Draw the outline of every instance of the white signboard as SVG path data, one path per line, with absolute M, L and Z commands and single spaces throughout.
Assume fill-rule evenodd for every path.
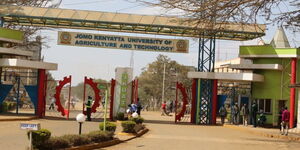
M 38 123 L 21 123 L 20 126 L 21 129 L 28 130 L 35 130 L 35 131 L 40 129 L 40 124 Z
M 77 46 L 86 47 L 93 47 L 114 49 L 133 50 L 164 52 L 187 53 L 188 53 L 189 46 L 189 42 L 188 40 L 176 39 L 167 39 L 153 38 L 141 37 L 119 36 L 112 35 L 94 34 L 88 33 L 68 32 L 58 32 L 58 44 L 61 45 Z

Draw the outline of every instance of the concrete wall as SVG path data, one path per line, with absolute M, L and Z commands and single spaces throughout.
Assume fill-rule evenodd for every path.
M 267 123 L 270 124 L 277 125 L 278 119 L 278 115 L 279 111 L 278 106 L 278 101 L 281 100 L 286 100 L 286 105 L 289 109 L 290 97 L 290 88 L 288 87 L 290 84 L 290 71 L 291 73 L 290 59 L 276 58 L 261 58 L 257 59 L 254 59 L 253 62 L 255 64 L 280 64 L 285 68 L 281 71 L 271 70 L 255 70 L 254 73 L 260 74 L 264 76 L 265 80 L 265 81 L 261 83 L 257 82 L 252 83 L 252 99 L 271 99 L 271 108 L 272 112 L 271 114 L 267 114 Z M 300 75 L 300 69 L 297 69 L 297 79 L 299 79 Z M 300 63 L 298 60 L 298 68 Z M 296 91 L 296 99 L 298 93 Z
M 120 102 L 121 98 L 120 97 L 121 91 L 122 75 L 123 73 L 127 73 L 128 74 L 127 91 L 127 95 L 126 106 L 131 103 L 131 97 L 132 85 L 133 73 L 133 69 L 131 68 L 126 67 L 124 68 L 116 68 L 115 73 L 116 84 L 115 91 L 114 109 L 113 116 L 117 116 L 115 115 L 119 112 L 125 112 L 127 107 L 125 108 L 118 107 L 120 106 Z

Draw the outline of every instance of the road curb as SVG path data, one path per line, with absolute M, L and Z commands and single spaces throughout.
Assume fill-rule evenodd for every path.
M 242 127 L 240 127 L 232 125 L 224 125 L 224 127 L 238 130 L 245 132 L 246 132 L 257 135 L 266 137 L 270 138 L 274 138 L 287 140 L 300 142 L 300 137 L 284 136 L 285 135 L 275 134 L 267 133 L 263 132 L 250 130 L 246 128 Z
M 13 121 L 28 121 L 38 119 L 38 117 L 29 117 L 25 118 L 14 118 L 0 119 L 0 122 Z
M 145 128 L 144 129 L 140 131 L 132 137 L 129 138 L 125 140 L 115 139 L 113 140 L 100 143 L 97 143 L 85 145 L 74 147 L 68 148 L 65 150 L 90 150 L 98 148 L 102 148 L 115 145 L 129 141 L 138 137 L 140 137 L 149 131 L 149 129 Z

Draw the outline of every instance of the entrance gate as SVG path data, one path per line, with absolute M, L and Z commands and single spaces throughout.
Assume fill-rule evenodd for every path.
M 156 16 L 149 16 L 126 14 L 117 13 L 97 12 L 61 9 L 28 7 L 20 6 L 0 6 L 0 14 L 1 22 L 7 22 L 18 25 L 33 26 L 59 28 L 87 29 L 109 31 L 123 32 L 149 34 L 190 37 L 199 38 L 199 46 L 198 69 L 199 72 L 214 72 L 215 43 L 216 39 L 231 40 L 251 40 L 265 35 L 265 25 L 251 24 L 242 24 L 226 22 L 227 23 L 214 23 L 217 28 L 210 28 L 205 24 L 189 21 L 189 19 L 183 18 Z M 210 80 L 201 80 L 197 81 L 196 88 L 197 94 L 192 94 L 195 96 L 193 106 L 195 114 L 193 120 L 194 123 L 203 124 L 215 124 L 216 116 L 216 96 L 217 82 Z

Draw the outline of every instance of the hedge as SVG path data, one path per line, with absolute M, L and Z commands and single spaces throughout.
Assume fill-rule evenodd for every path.
M 115 132 L 117 126 L 115 126 L 117 125 L 111 122 L 106 122 L 106 131 Z M 99 124 L 99 129 L 102 131 L 104 131 L 104 122 L 103 122 Z
M 122 124 L 123 130 L 123 132 L 130 133 L 135 133 L 135 129 L 134 128 L 136 124 L 134 121 L 122 121 L 121 126 Z

